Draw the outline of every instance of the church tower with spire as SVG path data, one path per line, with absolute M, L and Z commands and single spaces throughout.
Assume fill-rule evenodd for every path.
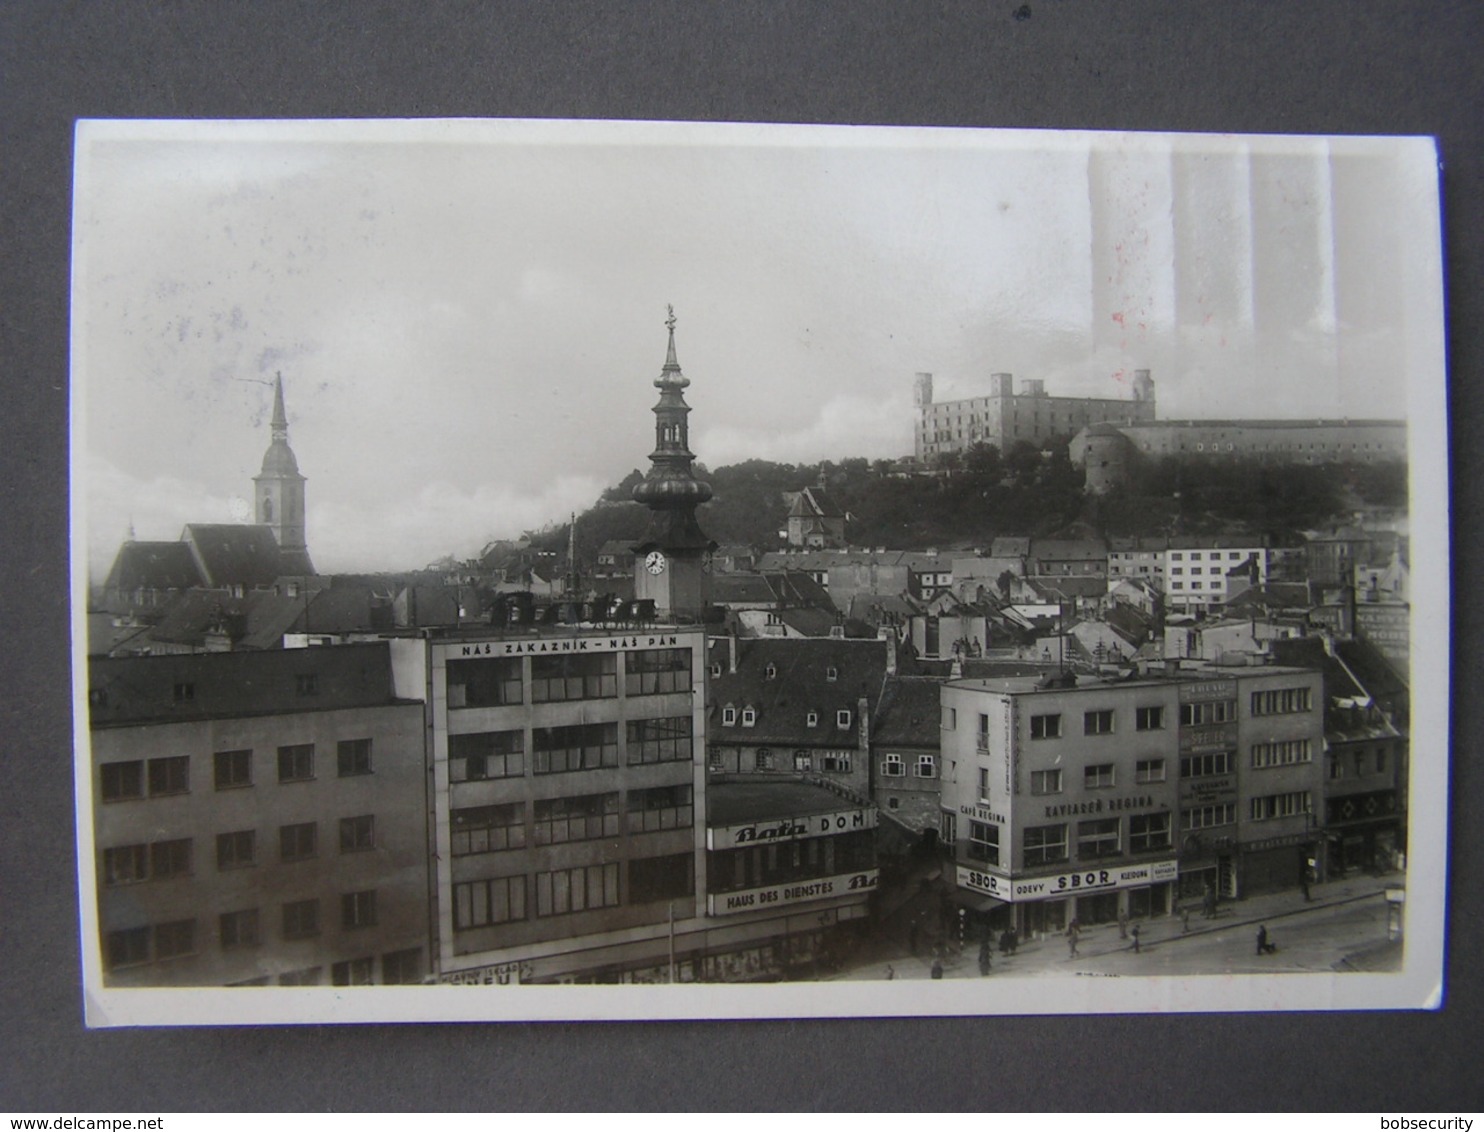
M 314 570 L 307 551 L 305 511 L 305 477 L 300 474 L 295 456 L 288 443 L 288 430 L 284 401 L 282 376 L 278 373 L 276 380 L 270 444 L 264 456 L 260 474 L 253 478 L 256 522 L 271 528 L 280 548 L 282 574 L 313 574 Z
M 654 600 L 657 613 L 685 620 L 701 620 L 709 600 L 709 558 L 717 546 L 697 525 L 696 508 L 712 497 L 711 486 L 695 478 L 692 469 L 693 454 L 688 447 L 688 417 L 690 410 L 682 393 L 689 384 L 678 363 L 675 344 L 675 317 L 671 306 L 666 323 L 669 334 L 667 354 L 661 374 L 653 383 L 661 393 L 653 410 L 656 420 L 656 447 L 650 455 L 651 469 L 633 491 L 633 499 L 651 509 L 650 524 L 643 539 L 634 545 L 635 598 Z

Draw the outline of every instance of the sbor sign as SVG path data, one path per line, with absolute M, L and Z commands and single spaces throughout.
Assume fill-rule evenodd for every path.
M 1114 890 L 1172 881 L 1179 875 L 1176 861 L 1162 861 L 1135 865 L 1101 867 L 1044 877 L 1014 879 L 960 865 L 957 869 L 957 882 L 960 887 L 992 896 L 1007 902 L 1061 898 L 1093 892 Z
M 707 846 L 711 851 L 759 844 L 768 844 L 873 829 L 877 826 L 877 812 L 874 806 L 849 810 L 784 818 L 732 826 L 707 828 Z
M 878 870 L 874 869 L 857 873 L 792 882 L 755 889 L 726 893 L 713 893 L 708 896 L 708 914 L 713 915 L 734 914 L 835 897 L 868 893 L 876 888 L 879 878 Z

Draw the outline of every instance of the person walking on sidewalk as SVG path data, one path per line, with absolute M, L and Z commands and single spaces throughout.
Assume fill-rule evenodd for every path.
M 982 942 L 980 947 L 978 960 L 980 973 L 982 977 L 988 976 L 991 970 L 991 944 L 990 940 L 987 936 Z
M 1256 941 L 1257 949 L 1256 954 L 1260 956 L 1266 954 L 1273 954 L 1276 950 L 1276 945 L 1269 941 L 1267 930 L 1265 925 L 1260 925 L 1257 934 Z
M 1069 950 L 1069 958 L 1078 956 L 1077 946 L 1080 933 L 1080 925 L 1078 920 L 1074 918 L 1068 926 L 1066 934 L 1068 940 Z
M 1132 949 L 1135 954 L 1140 953 L 1140 926 L 1136 924 L 1131 928 L 1132 942 Z

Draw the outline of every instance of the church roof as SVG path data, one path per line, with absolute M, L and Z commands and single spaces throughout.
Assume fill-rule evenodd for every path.
M 196 562 L 185 542 L 128 541 L 122 545 L 110 571 L 105 588 L 110 591 L 159 590 L 183 590 L 200 584 L 202 579 Z
M 187 524 L 182 538 L 192 549 L 206 585 L 218 587 L 238 585 L 248 588 L 268 587 L 282 574 L 280 549 L 271 527 L 264 525 L 218 524 Z

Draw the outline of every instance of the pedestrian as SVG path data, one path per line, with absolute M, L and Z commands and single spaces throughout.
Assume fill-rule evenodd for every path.
M 1077 946 L 1080 933 L 1080 926 L 1078 920 L 1074 918 L 1068 926 L 1066 934 L 1068 940 L 1069 950 L 1069 958 L 1078 956 Z
M 1182 907 L 1181 912 L 1181 930 L 1182 934 L 1188 933 L 1189 927 L 1189 920 L 1190 910 L 1188 905 Z
M 1132 951 L 1137 954 L 1140 952 L 1140 927 L 1136 923 L 1132 928 Z
M 931 968 L 931 978 L 936 980 L 943 978 L 944 970 L 941 959 L 935 959 Z
M 1260 925 L 1256 936 L 1257 955 L 1271 954 L 1276 951 L 1276 945 L 1269 942 L 1268 932 L 1265 925 Z
M 887 964 L 885 977 L 887 981 L 893 981 L 895 976 L 894 968 L 891 964 Z
M 982 943 L 979 953 L 979 969 L 982 977 L 986 976 L 990 973 L 991 967 L 991 945 L 990 941 L 987 937 Z
M 1214 918 L 1216 909 L 1216 894 L 1213 886 L 1208 882 L 1206 885 L 1203 897 L 1203 917 L 1208 919 Z
M 1018 947 L 1018 933 L 1013 926 L 1008 930 L 1009 944 L 1009 955 L 1014 956 Z
M 1118 923 L 1121 939 L 1128 939 L 1128 934 L 1129 918 L 1126 910 L 1120 909 L 1118 916 Z

